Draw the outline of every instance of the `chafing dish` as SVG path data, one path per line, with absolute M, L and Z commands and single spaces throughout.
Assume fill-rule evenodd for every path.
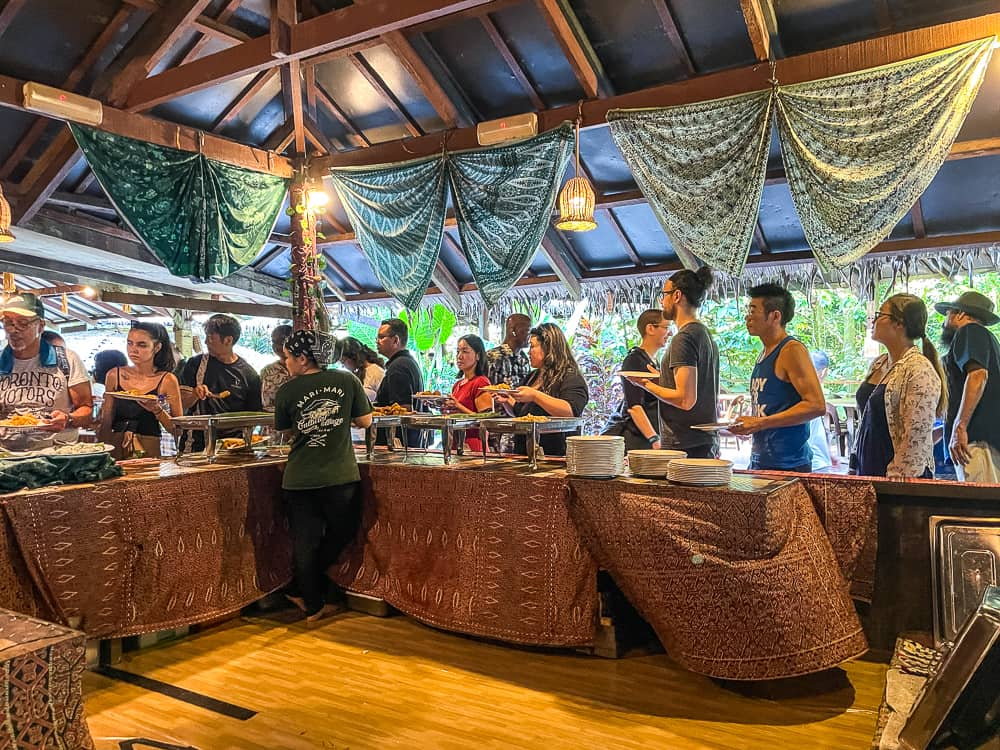
M 437 415 L 416 413 L 411 415 L 400 416 L 404 448 L 404 456 L 408 450 L 406 438 L 408 429 L 438 430 L 442 432 L 442 447 L 444 464 L 449 464 L 451 459 L 451 445 L 454 432 L 478 427 L 482 418 L 478 415 L 466 414 L 459 414 Z M 457 451 L 461 456 L 462 450 L 461 445 Z
M 210 463 L 214 463 L 218 456 L 218 441 L 221 433 L 241 431 L 246 446 L 252 446 L 252 435 L 256 427 L 274 427 L 274 415 L 266 412 L 234 412 L 212 415 L 193 415 L 173 418 L 174 425 L 183 432 L 205 432 L 204 458 Z M 185 441 L 182 434 L 182 439 L 178 441 L 178 451 L 175 459 L 179 464 L 198 455 L 184 451 L 191 445 L 191 436 L 187 435 Z
M 528 458 L 531 470 L 537 470 L 537 448 L 539 435 L 555 433 L 569 433 L 580 434 L 583 420 L 577 417 L 550 417 L 545 421 L 528 421 L 515 418 L 506 418 L 484 419 L 480 421 L 481 438 L 483 449 L 483 461 L 487 461 L 488 451 L 488 433 L 513 434 L 526 436 Z

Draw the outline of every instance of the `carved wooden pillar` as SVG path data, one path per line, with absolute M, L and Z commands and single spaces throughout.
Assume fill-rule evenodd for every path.
M 293 312 L 293 324 L 295 330 L 316 328 L 317 318 L 316 304 L 319 298 L 316 288 L 321 278 L 317 264 L 316 245 L 316 224 L 315 219 L 307 204 L 307 183 L 303 172 L 297 172 L 290 188 L 291 258 L 291 289 Z

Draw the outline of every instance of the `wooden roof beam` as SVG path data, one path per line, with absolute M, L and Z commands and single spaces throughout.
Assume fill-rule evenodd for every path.
M 202 33 L 200 37 L 180 61 L 179 64 L 185 64 L 198 58 L 212 38 L 210 34 Z M 242 3 L 243 0 L 230 0 L 220 11 L 215 20 L 220 24 L 225 24 L 231 18 Z M 200 22 L 204 17 L 198 19 Z
M 245 87 L 238 97 L 223 111 L 210 128 L 214 133 L 233 119 L 271 82 L 277 71 L 269 70 L 260 73 Z
M 0 37 L 9 28 L 20 11 L 26 6 L 27 0 L 8 0 L 0 11 Z
M 544 109 L 545 105 L 534 86 L 529 80 L 524 70 L 495 24 L 488 14 L 483 14 L 478 19 L 495 47 L 502 57 L 515 78 L 530 100 L 533 106 L 539 110 Z
M 685 68 L 688 76 L 695 76 L 697 72 L 693 59 L 684 41 L 673 13 L 667 4 L 666 0 L 650 0 L 660 19 L 663 30 L 668 40 L 669 46 L 673 49 Z
M 353 5 L 303 21 L 291 28 L 289 52 L 285 59 L 273 57 L 271 36 L 254 39 L 148 78 L 128 98 L 129 109 L 143 110 L 177 97 L 282 64 L 287 58 L 302 59 L 375 38 L 387 33 L 473 7 L 487 4 L 493 0 L 407 0 L 407 2 L 388 3 L 380 2 L 371 6 Z
M 535 0 L 535 3 L 560 46 L 582 89 L 586 98 L 595 98 L 602 93 L 609 96 L 612 92 L 599 60 L 584 32 L 568 0 Z
M 740 5 L 744 20 L 757 61 L 765 61 L 771 58 L 770 35 L 762 4 L 770 0 L 740 0 Z
M 775 67 L 778 80 L 787 85 L 878 67 L 994 35 L 1000 35 L 1000 12 L 974 18 L 905 32 L 778 60 Z M 606 126 L 608 111 L 612 109 L 662 107 L 692 103 L 768 89 L 770 74 L 768 66 L 756 64 L 604 98 L 583 102 L 583 128 Z M 440 135 L 434 134 L 424 137 L 385 142 L 364 151 L 346 152 L 313 161 L 313 168 L 319 173 L 332 166 L 370 165 L 403 161 L 440 152 Z M 539 111 L 539 131 L 544 132 L 575 118 L 577 108 L 574 104 Z M 449 137 L 449 149 L 454 151 L 478 147 L 475 127 L 454 130 Z M 976 149 L 992 148 L 980 142 Z M 991 144 L 995 139 L 984 139 Z
M 369 148 L 372 144 L 363 133 L 325 90 L 318 80 L 316 86 L 317 101 L 322 105 L 331 116 L 339 122 L 346 132 L 350 144 L 355 148 Z
M 441 119 L 447 129 L 473 124 L 458 108 L 402 32 L 394 31 L 382 36 L 382 40 L 394 55 L 400 64 L 414 80 L 424 96 Z
M 316 121 L 308 115 L 304 115 L 304 127 L 307 138 L 319 149 L 325 153 L 330 154 L 339 152 L 336 145 L 330 140 L 322 130 Z
M 632 242 L 626 234 L 622 225 L 612 209 L 606 209 L 605 213 L 609 220 L 609 224 L 621 243 L 626 254 L 636 267 L 640 269 L 644 267 L 645 263 L 638 254 Z
M 911 209 L 911 216 L 914 234 L 915 238 L 919 239 L 923 239 L 927 236 L 921 201 L 919 197 Z
M 289 305 L 232 302 L 227 300 L 201 299 L 169 295 L 160 295 L 113 291 L 101 291 L 101 299 L 106 302 L 137 305 L 149 307 L 156 306 L 177 309 L 207 312 L 221 312 L 245 315 L 263 316 L 281 319 L 290 318 L 292 311 Z
M 134 8 L 123 6 L 115 14 L 97 38 L 63 81 L 60 88 L 70 91 L 74 91 L 82 78 L 93 68 L 99 58 L 105 51 L 134 12 Z M 6 179 L 28 154 L 38 140 L 49 126 L 51 121 L 45 117 L 39 116 L 34 121 L 28 131 L 20 140 L 15 148 L 0 167 L 0 179 Z M 0 34 L 2 34 L 2 23 L 0 23 Z
M 548 264 L 567 290 L 572 300 L 578 300 L 582 298 L 582 289 L 580 281 L 582 275 L 580 270 L 574 267 L 575 263 L 567 257 L 559 246 L 561 243 L 558 238 L 554 238 L 553 234 L 550 230 L 543 238 L 540 249 Z
M 442 262 L 438 260 L 431 277 L 432 281 L 439 291 L 451 304 L 456 309 L 461 308 L 461 290 L 455 278 Z
M 281 77 L 283 103 L 286 120 L 291 120 L 293 127 L 293 136 L 296 153 L 303 156 L 306 152 L 306 138 L 303 107 L 302 83 L 300 61 L 292 60 L 280 69 Z
M 366 59 L 360 54 L 355 54 L 349 58 L 355 68 L 384 101 L 388 107 L 401 121 L 406 130 L 413 136 L 422 136 L 424 132 L 416 121 L 406 110 L 402 103 L 394 94 L 382 78 Z

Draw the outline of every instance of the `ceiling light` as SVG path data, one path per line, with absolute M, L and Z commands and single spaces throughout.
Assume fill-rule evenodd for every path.
M 594 213 L 596 200 L 594 191 L 588 179 L 580 176 L 579 158 L 580 128 L 583 113 L 578 113 L 576 125 L 575 176 L 564 185 L 559 196 L 560 217 L 555 226 L 560 230 L 580 232 L 593 230 L 598 225 L 594 219 Z

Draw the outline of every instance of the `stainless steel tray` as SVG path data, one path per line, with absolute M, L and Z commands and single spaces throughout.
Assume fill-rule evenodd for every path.
M 268 426 L 274 427 L 274 414 L 265 412 L 235 412 L 213 415 L 192 415 L 173 418 L 174 424 L 181 429 L 206 430 L 210 427 L 214 427 L 218 429 L 235 429 L 243 427 Z
M 935 645 L 955 639 L 969 615 L 977 609 L 987 586 L 1000 584 L 1000 518 L 941 516 L 930 516 L 929 523 L 931 550 Z
M 479 426 L 481 420 L 479 416 L 461 414 L 451 415 L 415 414 L 400 416 L 401 424 L 411 429 L 460 429 Z
M 550 418 L 546 421 L 519 421 L 513 418 L 493 418 L 480 420 L 481 426 L 490 432 L 514 434 L 543 434 L 567 432 L 571 432 L 581 427 L 583 422 L 582 418 L 561 418 Z

